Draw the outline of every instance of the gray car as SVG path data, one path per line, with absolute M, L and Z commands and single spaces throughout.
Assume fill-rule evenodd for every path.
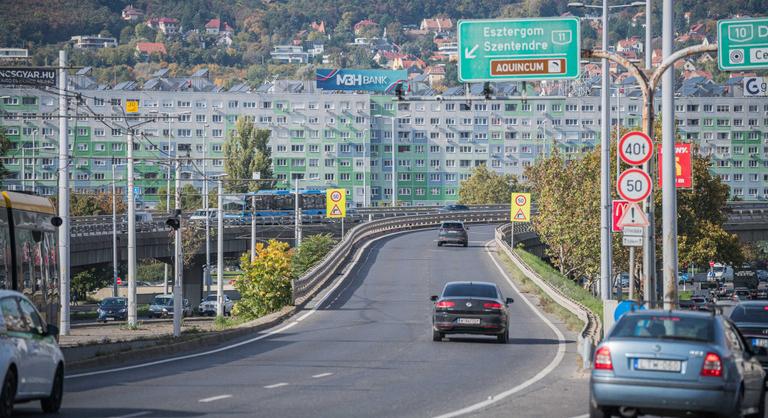
M 765 401 L 765 372 L 750 346 L 731 322 L 722 316 L 709 313 L 682 311 L 636 311 L 625 315 L 616 323 L 609 335 L 596 349 L 590 383 L 590 417 L 604 417 L 616 415 L 631 416 L 646 414 L 673 416 L 763 417 Z
M 439 231 L 438 242 L 437 241 L 438 246 L 442 246 L 445 244 L 457 244 L 466 247 L 468 246 L 468 235 L 467 231 L 468 229 L 463 222 L 457 221 L 445 221 L 441 223 Z

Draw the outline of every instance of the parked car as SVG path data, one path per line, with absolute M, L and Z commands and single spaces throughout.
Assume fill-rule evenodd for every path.
M 497 337 L 498 342 L 505 344 L 509 341 L 509 328 L 508 305 L 514 302 L 512 298 L 504 298 L 500 290 L 496 284 L 488 282 L 449 282 L 444 287 L 440 296 L 433 296 L 429 299 L 434 302 L 433 311 L 432 331 L 433 341 L 442 341 L 446 334 L 473 334 L 492 335 Z
M 156 295 L 149 307 L 149 318 L 160 318 L 173 317 L 174 313 L 173 295 Z M 183 317 L 192 316 L 192 309 L 187 298 L 182 300 L 182 309 Z
M 704 312 L 647 310 L 626 313 L 614 326 L 602 343 L 596 348 L 590 382 L 589 417 L 653 415 L 692 416 L 715 415 L 721 417 L 764 416 L 765 404 L 765 372 L 755 354 L 734 325 L 723 316 Z
M 751 293 L 749 289 L 745 288 L 738 288 L 734 289 L 734 294 L 733 296 L 734 300 L 742 301 L 751 299 Z
M 12 416 L 14 404 L 38 399 L 45 413 L 56 413 L 60 408 L 63 396 L 64 368 L 64 357 L 57 343 L 58 328 L 50 324 L 46 324 L 32 303 L 22 294 L 14 291 L 0 290 L 0 368 L 3 372 L 2 389 L 0 389 L 0 417 Z
M 120 320 L 127 320 L 127 298 L 121 297 L 110 297 L 102 300 L 97 309 L 97 315 L 98 313 L 97 321 L 106 323 L 107 321 Z
M 752 348 L 764 369 L 768 370 L 768 302 L 764 301 L 749 301 L 742 302 L 735 306 L 731 312 L 729 317 L 735 324 Z
M 199 313 L 202 315 L 208 315 L 213 316 L 217 314 L 218 303 L 217 302 L 217 294 L 209 294 L 206 298 L 202 300 L 199 306 Z M 231 315 L 232 310 L 234 303 L 227 295 L 223 295 L 224 300 L 223 309 L 224 316 Z
M 468 244 L 468 229 L 463 222 L 457 221 L 443 221 L 440 226 L 438 240 L 437 244 L 439 247 L 449 243 L 454 244 L 462 245 L 467 248 Z
M 766 270 L 760 269 L 755 271 L 759 281 L 763 282 L 768 281 L 768 271 Z
M 733 267 L 717 263 L 711 269 L 708 273 L 708 281 L 721 281 L 719 282 L 728 281 L 732 281 L 734 276 L 734 272 Z

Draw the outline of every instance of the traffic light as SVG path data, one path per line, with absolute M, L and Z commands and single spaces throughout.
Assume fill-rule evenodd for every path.
M 404 92 L 402 83 L 398 83 L 395 88 L 395 94 L 398 100 L 400 101 L 404 100 Z
M 173 217 L 169 217 L 166 221 L 166 225 L 174 230 L 178 230 L 180 227 L 180 223 L 181 209 L 176 209 Z

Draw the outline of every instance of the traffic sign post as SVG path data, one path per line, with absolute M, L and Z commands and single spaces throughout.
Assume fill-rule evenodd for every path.
M 510 219 L 512 223 L 510 234 L 510 247 L 514 248 L 514 223 L 519 222 L 530 222 L 531 200 L 530 193 L 512 193 L 511 198 Z
M 750 69 L 768 69 L 768 18 L 755 18 L 753 19 L 734 19 L 718 21 L 718 67 L 724 71 L 738 71 Z
M 634 131 L 624 134 L 619 141 L 619 153 L 621 160 L 630 165 L 641 165 L 647 162 L 651 157 L 653 153 L 653 143 L 649 136 L 642 132 Z
M 331 218 L 344 218 L 346 215 L 346 189 L 326 189 L 326 217 Z
M 618 221 L 617 226 L 622 230 L 628 227 L 648 227 L 649 222 L 644 212 L 640 207 L 637 202 L 630 202 L 625 209 L 620 220 Z
M 460 82 L 478 82 L 487 81 L 545 79 L 577 79 L 580 74 L 580 23 L 577 17 L 545 18 L 482 20 L 463 20 L 458 22 L 458 38 L 459 60 L 458 76 Z
M 649 175 L 642 170 L 636 168 L 632 168 L 622 172 L 617 181 L 617 187 L 619 195 L 625 200 L 632 202 L 638 202 L 642 201 L 650 195 L 651 191 L 651 179 Z

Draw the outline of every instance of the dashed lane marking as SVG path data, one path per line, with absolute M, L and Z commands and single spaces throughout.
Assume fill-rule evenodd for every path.
M 275 384 L 264 386 L 265 389 L 272 389 L 281 387 L 290 385 L 286 382 L 281 382 Z
M 223 394 L 225 395 L 220 395 L 207 398 L 201 399 L 197 402 L 204 403 L 208 403 L 213 402 L 219 400 L 230 398 L 233 396 L 229 394 Z

